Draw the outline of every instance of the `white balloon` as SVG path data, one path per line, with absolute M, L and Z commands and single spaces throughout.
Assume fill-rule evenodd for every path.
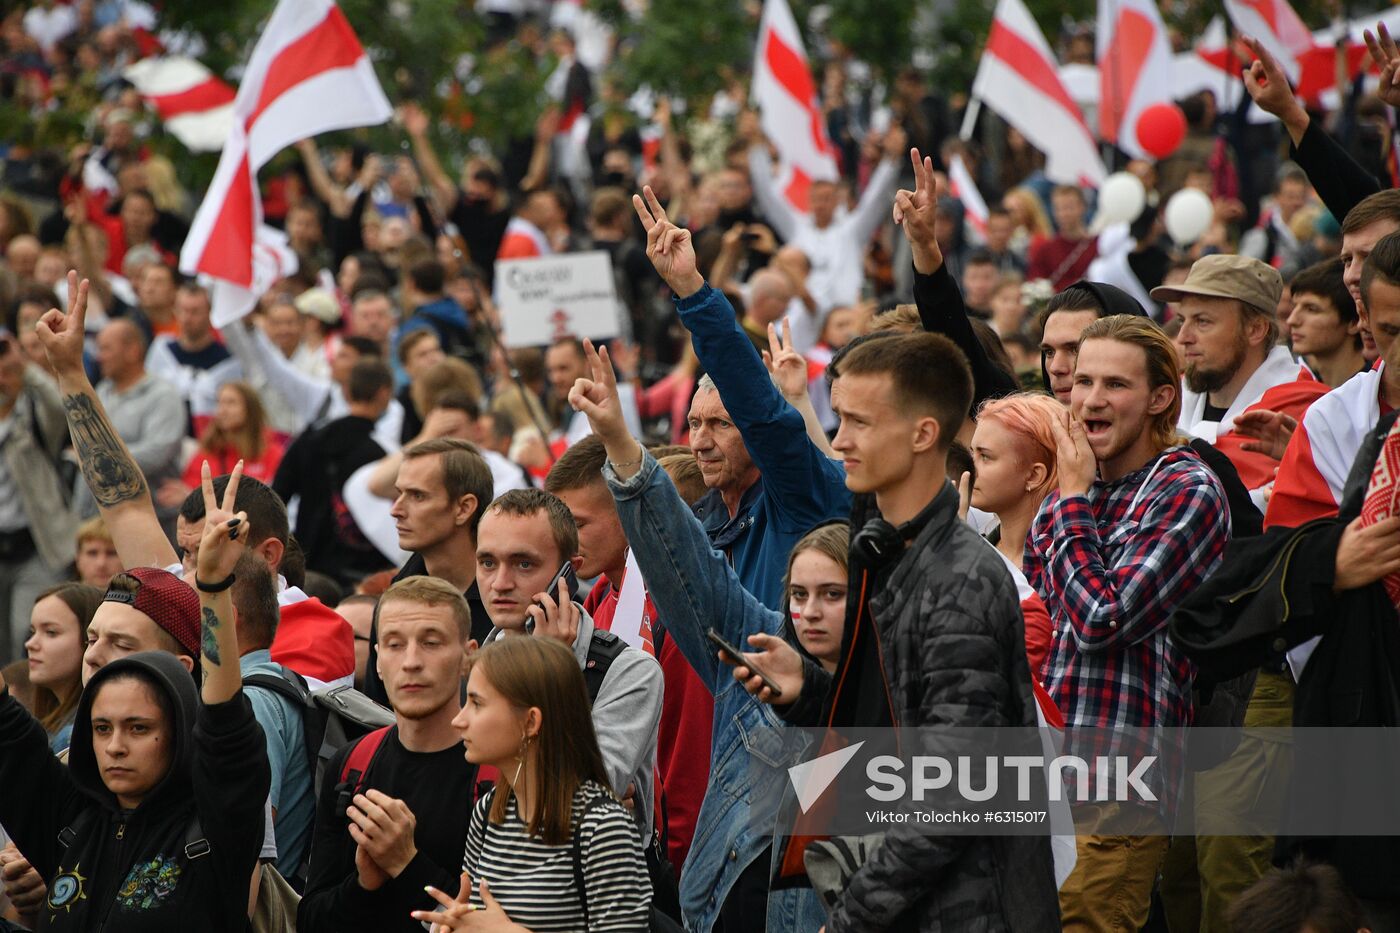
M 1117 223 L 1133 223 L 1142 212 L 1146 203 L 1146 192 L 1140 178 L 1128 172 L 1117 172 L 1107 177 L 1099 190 L 1094 225 L 1098 230 Z
M 1186 246 L 1195 242 L 1209 229 L 1214 217 L 1214 206 L 1208 194 L 1194 188 L 1183 188 L 1173 195 L 1167 203 L 1164 214 L 1164 224 L 1169 235 L 1178 246 Z

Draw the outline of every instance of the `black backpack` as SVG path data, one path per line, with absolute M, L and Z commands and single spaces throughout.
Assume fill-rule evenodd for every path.
M 311 690 L 300 674 L 283 666 L 284 676 L 267 673 L 254 673 L 243 678 L 243 686 L 263 688 L 285 699 L 300 711 L 309 773 L 312 779 L 313 793 L 319 796 L 325 771 L 332 756 L 345 745 L 367 734 L 395 724 L 393 712 L 370 699 L 353 687 L 344 685 Z M 306 876 L 306 858 L 289 881 L 302 886 Z

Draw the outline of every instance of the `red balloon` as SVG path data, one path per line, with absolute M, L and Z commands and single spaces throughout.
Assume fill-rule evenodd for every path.
M 1157 103 L 1146 108 L 1140 113 L 1136 126 L 1137 139 L 1142 148 L 1155 159 L 1163 159 L 1175 152 L 1185 138 L 1187 127 L 1185 115 L 1179 107 L 1172 103 Z

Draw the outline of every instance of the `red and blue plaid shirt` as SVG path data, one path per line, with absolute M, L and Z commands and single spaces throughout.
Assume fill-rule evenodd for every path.
M 1170 448 L 1150 464 L 1113 482 L 1096 482 L 1086 496 L 1049 496 L 1032 524 L 1027 557 L 1027 577 L 1047 605 L 1054 627 L 1045 685 L 1070 726 L 1106 728 L 1190 725 L 1194 666 L 1169 640 L 1166 623 L 1179 602 L 1211 573 L 1223 555 L 1230 529 L 1227 499 L 1218 479 L 1188 446 Z

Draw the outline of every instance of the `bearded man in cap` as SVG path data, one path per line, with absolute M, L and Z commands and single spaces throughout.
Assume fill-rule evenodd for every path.
M 1261 513 L 1282 451 L 1272 451 L 1259 441 L 1268 427 L 1295 424 L 1328 387 L 1310 378 L 1300 378 L 1303 369 L 1279 339 L 1280 329 L 1276 314 L 1283 285 L 1279 272 L 1264 262 L 1240 255 L 1210 255 L 1197 260 L 1183 283 L 1155 288 L 1151 294 L 1156 301 L 1177 303 L 1183 324 L 1176 340 L 1184 365 L 1181 414 L 1177 426 L 1183 433 L 1208 441 L 1230 459 Z

